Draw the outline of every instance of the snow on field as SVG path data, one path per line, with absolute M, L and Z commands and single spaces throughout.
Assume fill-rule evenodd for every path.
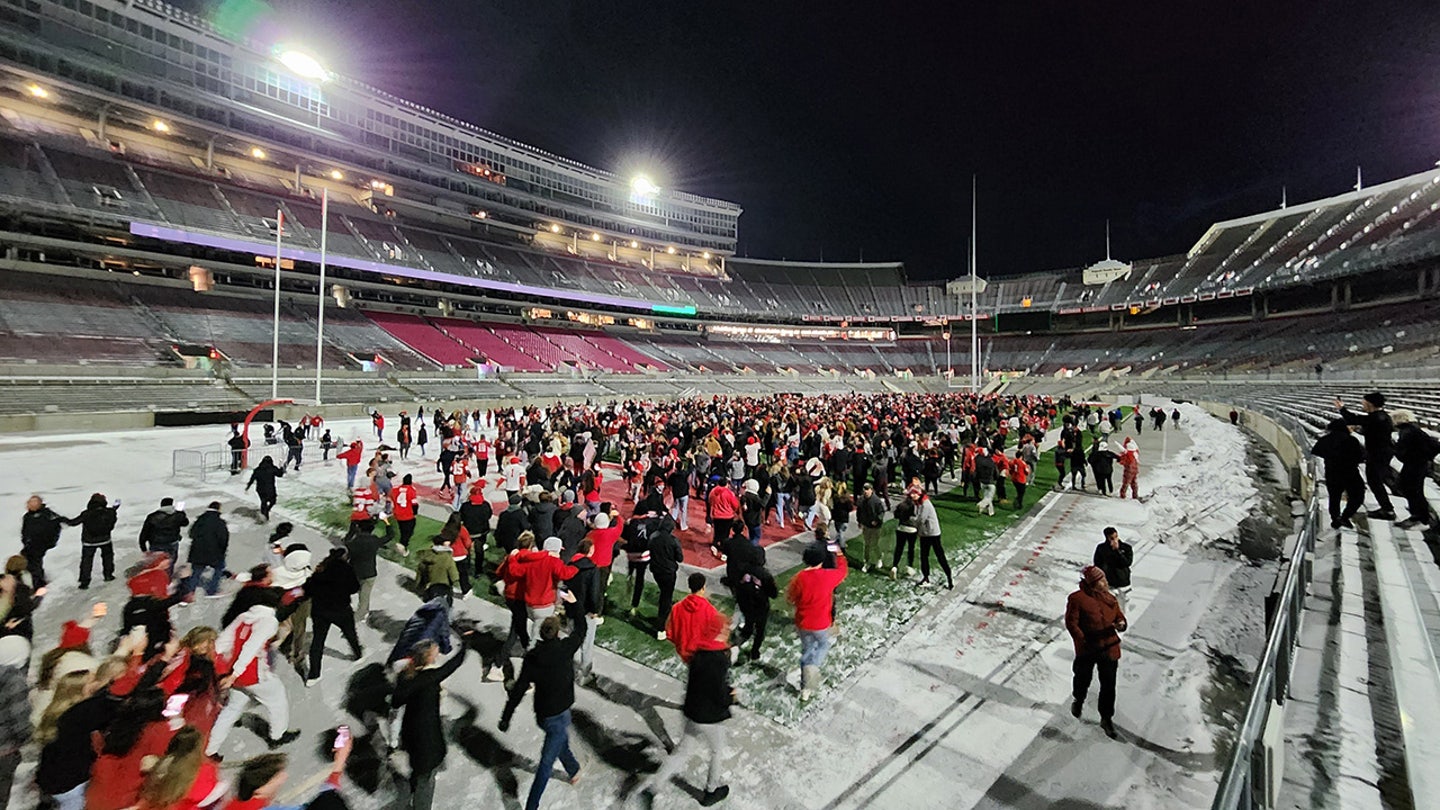
M 1181 405 L 1182 427 L 1138 435 L 1143 454 L 1140 503 L 1067 492 L 1053 493 L 1030 518 L 985 549 L 958 574 L 954 593 L 936 592 L 910 621 L 909 629 L 877 650 L 840 636 L 832 655 L 857 667 L 802 714 L 787 714 L 785 726 L 743 709 L 730 721 L 732 806 L 777 807 L 1107 807 L 1185 807 L 1206 805 L 1216 780 L 1214 721 L 1205 707 L 1212 669 L 1201 636 L 1226 622 L 1244 626 L 1245 618 L 1210 615 L 1208 609 L 1239 564 L 1209 546 L 1232 534 L 1255 500 L 1242 435 L 1190 405 Z M 193 516 L 212 498 L 224 500 L 233 531 L 231 568 L 240 569 L 258 559 L 267 533 L 233 479 L 188 486 L 168 484 L 171 449 L 220 443 L 226 431 L 210 427 L 62 436 L 0 436 L 0 463 L 15 473 L 0 479 L 0 503 L 11 504 L 15 520 L 30 492 L 40 491 L 61 514 L 77 513 L 92 490 L 125 500 L 115 535 L 119 568 L 136 561 L 139 523 L 164 494 L 185 499 Z M 552 781 L 544 806 L 610 806 L 633 782 L 633 772 L 650 772 L 680 733 L 681 682 L 611 654 L 597 651 L 598 686 L 577 692 L 574 746 L 587 772 L 578 786 Z M 1093 689 L 1083 721 L 1068 716 L 1071 649 L 1060 622 L 1065 600 L 1106 525 L 1115 525 L 1136 548 L 1135 583 L 1123 601 L 1132 622 L 1119 672 L 1119 741 L 1108 741 L 1097 728 Z M 444 707 L 453 740 L 438 794 L 465 797 L 465 806 L 517 806 L 530 781 L 540 740 L 525 701 L 508 735 L 495 729 L 503 699 L 500 684 L 482 682 L 479 661 L 471 660 L 449 681 Z M 308 691 L 287 668 L 283 674 L 302 736 L 291 749 L 296 782 L 323 767 L 322 733 L 342 721 L 356 726 L 363 747 L 375 744 L 359 706 L 383 682 L 378 660 L 416 601 L 399 583 L 404 575 L 388 563 L 377 588 L 372 626 L 360 630 L 370 658 L 352 663 L 334 638 L 321 683 Z M 123 580 L 77 592 L 78 530 L 70 529 L 46 562 L 56 583 L 37 620 L 37 648 L 49 648 L 60 622 L 85 612 L 91 598 L 123 603 Z M 373 752 L 347 788 L 354 808 L 395 806 L 395 787 Z M 699 760 L 655 802 L 658 807 L 692 806 Z M 457 612 L 495 634 L 507 621 L 500 608 L 469 598 Z M 336 465 L 322 466 L 312 445 L 298 490 L 327 485 L 343 474 Z M 217 620 L 226 600 L 203 600 L 176 617 L 180 627 Z M 241 728 L 227 741 L 227 766 L 262 749 L 257 735 Z M 796 699 L 778 678 L 761 702 L 775 704 Z M 23 769 L 14 807 L 32 807 Z M 841 617 L 888 606 L 841 603 Z M 299 538 L 321 548 L 328 540 L 301 528 Z M 367 426 L 358 422 L 329 426 L 359 435 Z M 108 642 L 119 620 L 114 617 L 97 634 Z M 286 478 L 275 520 L 286 519 Z M 1224 631 L 1245 638 L 1245 627 Z

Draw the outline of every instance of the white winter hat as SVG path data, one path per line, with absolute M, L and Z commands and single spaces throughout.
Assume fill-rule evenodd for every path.
M 544 542 L 543 547 L 544 552 L 560 552 L 563 547 L 563 541 L 557 536 L 548 537 Z
M 1407 424 L 1413 423 L 1415 420 L 1413 412 L 1407 409 L 1395 409 L 1390 412 L 1392 423 L 1396 425 Z
M 0 666 L 19 667 L 28 666 L 31 648 L 30 644 L 23 636 L 9 635 L 0 638 Z
M 595 516 L 593 523 L 593 527 L 596 529 L 608 529 L 610 526 L 610 518 L 608 514 L 604 513 L 600 513 Z
M 758 481 L 752 478 L 746 480 L 743 485 L 744 491 L 747 493 L 754 494 L 758 493 L 759 485 Z

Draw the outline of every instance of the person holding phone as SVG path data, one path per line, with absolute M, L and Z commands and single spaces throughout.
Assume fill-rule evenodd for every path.
M 159 552 L 167 554 L 169 558 L 168 573 L 173 576 L 183 529 L 191 523 L 184 510 L 183 502 L 177 504 L 172 497 L 165 497 L 160 500 L 158 509 L 147 515 L 139 534 L 139 545 L 142 552 Z

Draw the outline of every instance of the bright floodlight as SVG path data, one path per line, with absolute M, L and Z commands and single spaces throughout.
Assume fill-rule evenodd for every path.
M 48 98 L 50 94 L 47 89 L 37 84 L 29 84 L 26 89 L 29 95 L 35 98 L 42 99 Z
M 257 160 L 263 160 L 267 157 L 265 151 L 259 147 L 253 147 L 251 150 L 252 157 Z
M 637 175 L 632 179 L 631 184 L 632 191 L 638 196 L 643 197 L 651 197 L 658 193 L 660 189 L 651 179 L 644 175 Z
M 560 225 L 556 224 L 552 224 L 550 227 L 550 231 L 554 234 L 559 234 L 562 230 Z
M 340 181 L 344 179 L 344 173 L 337 169 L 334 169 L 329 172 L 330 179 L 337 181 Z
M 168 123 L 159 119 L 154 119 L 151 124 L 151 128 L 155 131 L 162 134 L 168 133 L 170 131 L 170 127 Z
M 283 65 L 298 77 L 321 81 L 328 79 L 329 73 L 315 58 L 303 52 L 295 50 L 285 50 L 279 54 L 278 59 Z

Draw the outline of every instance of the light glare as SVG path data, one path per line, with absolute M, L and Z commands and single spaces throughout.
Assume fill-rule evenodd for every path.
M 46 99 L 51 95 L 47 89 L 37 84 L 31 84 L 26 87 L 28 94 L 35 98 Z
M 660 189 L 650 178 L 644 175 L 636 175 L 631 182 L 631 189 L 638 197 L 651 197 L 658 193 Z
M 152 120 L 151 128 L 155 131 L 164 134 L 170 132 L 170 127 L 167 122 L 159 119 Z
M 303 52 L 295 50 L 287 50 L 280 53 L 278 60 L 297 77 L 322 81 L 327 79 L 329 75 L 328 71 L 313 57 Z

